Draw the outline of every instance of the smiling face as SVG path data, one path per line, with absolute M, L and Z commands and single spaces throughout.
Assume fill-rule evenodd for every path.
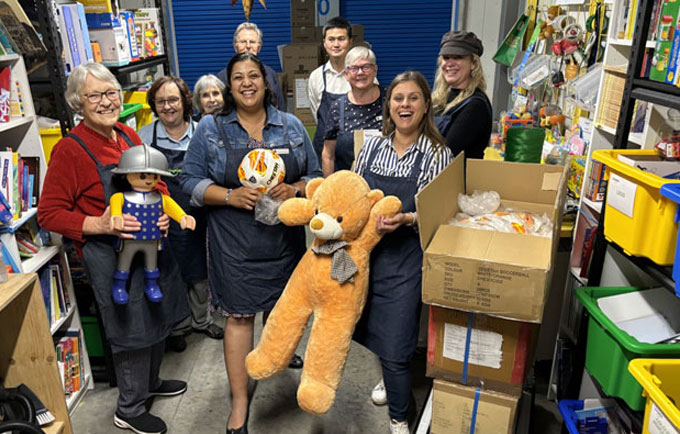
M 142 192 L 151 192 L 158 183 L 160 179 L 160 175 L 151 173 L 131 173 L 126 175 L 127 180 L 135 191 Z
M 220 110 L 221 110 L 224 104 L 222 92 L 216 86 L 212 86 L 203 90 L 200 94 L 200 103 L 203 110 L 203 114 L 211 114 Z
M 184 109 L 180 91 L 177 85 L 173 82 L 167 82 L 159 88 L 155 95 L 154 102 L 156 107 L 156 111 L 160 119 L 166 127 L 171 126 L 178 126 L 183 123 L 184 119 L 183 118 Z
M 400 133 L 406 135 L 412 133 L 418 129 L 427 111 L 427 104 L 422 91 L 416 82 L 412 81 L 406 81 L 396 85 L 393 89 L 388 102 L 390 116 L 395 125 L 395 129 Z
M 374 85 L 374 81 L 377 73 L 377 65 L 372 64 L 369 60 L 364 58 L 356 61 L 347 67 L 344 74 L 352 88 L 360 90 L 366 89 Z
M 234 48 L 236 53 L 242 53 L 247 52 L 256 56 L 259 52 L 262 46 L 261 42 L 258 35 L 257 31 L 249 29 L 242 29 L 238 34 L 234 43 Z
M 454 55 L 444 55 L 440 66 L 445 80 L 451 89 L 465 89 L 471 77 L 471 73 L 474 65 L 471 55 L 464 56 Z
M 80 96 L 82 104 L 82 114 L 86 125 L 95 130 L 107 136 L 111 134 L 113 127 L 119 119 L 121 107 L 120 93 L 114 83 L 98 79 L 90 74 L 88 74 Z M 90 99 L 95 100 L 101 98 L 98 102 L 90 102 Z M 108 92 L 109 96 L 101 95 Z M 115 93 L 109 91 L 116 91 Z
M 238 110 L 250 110 L 262 108 L 265 94 L 265 85 L 264 78 L 257 64 L 251 60 L 245 60 L 234 64 L 230 78 L 230 91 Z
M 324 47 L 328 55 L 331 60 L 339 60 L 344 61 L 344 57 L 350 49 L 351 41 L 348 35 L 347 29 L 335 28 L 327 29 L 324 41 Z

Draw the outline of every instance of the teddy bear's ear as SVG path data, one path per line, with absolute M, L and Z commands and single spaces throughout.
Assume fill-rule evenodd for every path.
M 376 189 L 370 191 L 367 195 L 367 197 L 371 203 L 371 205 L 373 205 L 378 202 L 378 201 L 384 197 L 384 193 L 380 190 Z
M 323 182 L 325 178 L 315 178 L 311 180 L 306 184 L 305 193 L 306 197 L 309 199 L 313 198 L 314 193 Z

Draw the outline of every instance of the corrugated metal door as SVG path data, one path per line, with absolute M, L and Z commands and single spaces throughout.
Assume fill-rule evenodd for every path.
M 387 86 L 395 75 L 407 69 L 420 70 L 432 84 L 440 37 L 451 27 L 452 0 L 415 1 L 411 0 L 342 0 L 341 13 L 353 23 L 365 25 L 365 39 L 371 43 L 378 59 L 379 68 L 378 79 Z M 223 68 L 234 53 L 232 43 L 233 33 L 237 25 L 245 20 L 240 1 L 232 7 L 230 0 L 172 0 L 180 75 L 192 86 L 201 74 L 216 73 Z M 281 70 L 276 46 L 290 43 L 290 2 L 281 0 L 266 0 L 267 11 L 258 2 L 254 2 L 251 18 L 264 32 L 264 43 L 260 56 L 265 63 L 277 71 Z

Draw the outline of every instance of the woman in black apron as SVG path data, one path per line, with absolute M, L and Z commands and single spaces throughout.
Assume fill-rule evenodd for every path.
M 447 146 L 452 150 L 455 156 L 464 150 L 466 158 L 483 159 L 484 150 L 488 146 L 492 127 L 492 107 L 485 92 L 486 83 L 480 57 L 483 53 L 483 45 L 474 33 L 463 31 L 447 32 L 441 40 L 438 64 L 433 92 L 433 104 L 440 133 L 445 137 Z
M 444 140 L 438 132 L 433 118 L 429 87 L 421 73 L 410 71 L 398 75 L 387 90 L 384 112 L 383 137 L 372 138 L 364 146 L 358 156 L 355 170 L 364 177 L 372 189 L 380 189 L 387 195 L 396 195 L 402 201 L 402 212 L 391 218 L 383 218 L 378 221 L 378 231 L 386 233 L 371 255 L 368 298 L 361 318 L 357 324 L 354 339 L 380 357 L 391 422 L 391 433 L 409 434 L 406 418 L 410 394 L 410 362 L 417 343 L 421 297 L 422 251 L 416 229 L 415 195 L 433 179 L 452 159 L 451 151 L 443 145 Z
M 76 67 L 68 79 L 66 97 L 71 109 L 83 115 L 83 121 L 58 143 L 53 152 L 45 180 L 39 206 L 38 219 L 42 227 L 73 239 L 86 267 L 107 337 L 111 345 L 119 392 L 118 403 L 113 423 L 120 428 L 151 433 L 164 433 L 167 427 L 161 419 L 148 413 L 145 407 L 146 399 L 152 395 L 176 395 L 186 391 L 186 382 L 173 380 L 163 382 L 158 377 L 165 339 L 174 325 L 189 314 L 186 300 L 172 255 L 166 251 L 159 252 L 160 285 L 164 296 L 160 303 L 149 303 L 143 294 L 144 278 L 143 262 L 139 256 L 132 266 L 128 290 L 130 301 L 127 305 L 114 305 L 110 292 L 118 255 L 114 246 L 118 238 L 131 238 L 126 232 L 138 231 L 142 225 L 133 217 L 124 214 L 124 231 L 113 231 L 109 226 L 110 213 L 107 204 L 111 195 L 126 188 L 115 183 L 111 172 L 123 151 L 131 146 L 140 145 L 141 141 L 133 130 L 117 121 L 122 103 L 120 86 L 114 76 L 103 65 L 91 63 Z M 159 225 L 162 231 L 168 229 L 167 215 Z
M 345 59 L 345 76 L 351 87 L 351 91 L 337 99 L 330 111 L 330 119 L 326 130 L 321 162 L 325 177 L 339 170 L 350 170 L 355 159 L 354 146 L 354 130 L 373 130 L 374 136 L 378 133 L 382 125 L 384 95 L 383 90 L 375 81 L 377 67 L 375 54 L 368 48 L 359 46 L 350 50 Z
M 287 227 L 282 224 L 266 225 L 255 220 L 253 210 L 263 194 L 256 190 L 242 186 L 238 178 L 238 168 L 245 155 L 254 149 L 263 148 L 276 150 L 285 163 L 285 180 L 267 193 L 279 201 L 303 196 L 307 180 L 321 175 L 310 140 L 298 119 L 273 107 L 270 102 L 270 90 L 265 83 L 265 70 L 260 60 L 251 54 L 243 53 L 233 57 L 226 68 L 229 82 L 225 91 L 225 107 L 222 114 L 205 117 L 201 120 L 189 146 L 184 163 L 183 190 L 192 196 L 192 204 L 207 205 L 209 274 L 213 306 L 226 317 L 224 345 L 225 362 L 232 394 L 232 412 L 227 423 L 227 433 L 247 433 L 248 377 L 245 368 L 245 357 L 253 348 L 254 315 L 260 312 L 267 313 L 273 308 L 305 250 L 304 227 Z

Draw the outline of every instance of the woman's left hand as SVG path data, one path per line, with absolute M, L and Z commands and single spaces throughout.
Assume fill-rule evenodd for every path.
M 157 221 L 157 225 L 160 231 L 165 235 L 166 237 L 168 232 L 170 224 L 170 220 L 167 214 L 164 213 Z
M 399 213 L 392 217 L 378 216 L 377 223 L 377 233 L 382 234 L 390 233 L 392 232 L 402 225 L 408 224 L 412 224 L 412 218 L 409 213 Z
M 272 188 L 269 192 L 270 196 L 277 200 L 282 201 L 295 197 L 295 194 L 297 190 L 295 186 L 290 184 L 281 183 Z

